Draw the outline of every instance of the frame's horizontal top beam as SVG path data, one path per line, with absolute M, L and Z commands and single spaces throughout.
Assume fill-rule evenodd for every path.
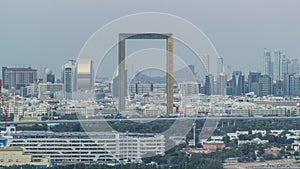
M 119 36 L 120 38 L 125 39 L 167 39 L 173 35 L 172 33 L 120 33 Z

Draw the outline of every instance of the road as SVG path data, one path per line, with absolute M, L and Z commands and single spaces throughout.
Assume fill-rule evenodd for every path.
M 89 119 L 69 120 L 61 120 L 41 121 L 19 121 L 15 122 L 11 121 L 8 121 L 7 124 L 39 124 L 58 123 L 66 123 L 85 122 L 110 122 L 129 121 L 156 121 L 175 120 L 242 120 L 246 119 L 253 120 L 261 120 L 280 119 L 280 120 L 287 119 L 300 119 L 300 116 L 286 117 L 287 116 L 279 117 L 281 116 L 259 117 L 231 117 L 215 116 L 211 116 L 209 117 L 183 117 L 173 118 L 175 117 L 169 118 L 137 118 L 117 119 L 100 119 L 102 118 L 96 119 Z M 0 121 L 0 125 L 4 125 L 6 123 L 2 121 L 1 123 Z

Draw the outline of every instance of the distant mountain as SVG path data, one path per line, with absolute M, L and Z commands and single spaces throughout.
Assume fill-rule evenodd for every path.
M 166 79 L 164 75 L 163 77 L 157 76 L 153 76 L 153 77 L 146 75 L 142 73 L 138 73 L 131 82 L 132 83 L 165 83 Z
M 154 77 L 145 74 L 141 72 L 136 75 L 131 82 L 132 83 L 166 83 L 166 76 L 152 76 Z M 192 72 L 189 67 L 185 67 L 179 70 L 174 72 L 175 81 L 178 82 L 191 81 L 195 81 L 194 76 Z

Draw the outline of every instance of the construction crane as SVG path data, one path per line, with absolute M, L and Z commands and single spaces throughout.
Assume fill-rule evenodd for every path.
M 8 125 L 8 108 L 5 104 L 5 98 L 2 92 L 2 81 L 0 78 L 0 91 L 1 103 L 2 109 L 4 113 L 4 114 L 5 125 L 4 123 L 5 131 Z

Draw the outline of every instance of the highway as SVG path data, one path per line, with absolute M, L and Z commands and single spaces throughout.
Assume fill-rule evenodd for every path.
M 73 123 L 80 122 L 84 123 L 89 122 L 106 122 L 133 121 L 137 121 L 135 122 L 142 121 L 156 121 L 175 120 L 246 120 L 244 119 L 253 120 L 263 120 L 278 119 L 282 120 L 287 119 L 300 119 L 300 116 L 290 116 L 292 117 L 284 116 L 278 116 L 258 117 L 233 117 L 215 116 L 212 116 L 208 117 L 181 117 L 173 118 L 175 117 L 169 118 L 136 118 L 116 119 L 100 119 L 102 118 L 96 119 L 89 119 L 69 120 L 61 120 L 41 121 L 15 121 L 17 122 L 12 121 L 8 121 L 7 124 L 37 124 L 60 123 Z M 2 121 L 1 120 L 0 125 L 4 125 L 6 123 Z

